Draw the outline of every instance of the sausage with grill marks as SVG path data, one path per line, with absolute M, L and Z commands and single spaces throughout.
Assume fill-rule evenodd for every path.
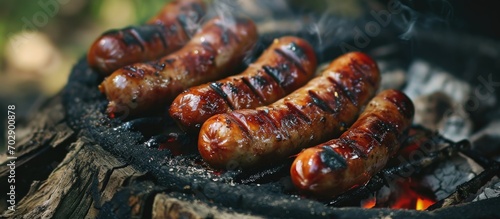
M 330 198 L 345 192 L 351 188 L 359 186 L 367 182 L 370 178 L 384 167 L 388 160 L 398 149 L 405 131 L 410 127 L 414 111 L 414 106 L 410 99 L 400 91 L 392 90 L 386 90 L 377 95 L 368 105 L 357 121 L 344 133 L 338 138 L 302 151 L 295 159 L 290 170 L 292 181 L 297 188 L 305 194 L 312 195 L 318 198 Z
M 169 111 L 172 118 L 185 130 L 193 132 L 199 131 L 201 124 L 213 115 L 240 109 L 247 109 L 270 104 L 281 98 L 302 86 L 312 77 L 315 71 L 317 63 L 313 48 L 305 40 L 295 37 L 284 37 L 275 40 L 265 52 L 241 74 L 229 77 L 225 79 L 191 88 L 182 93 L 173 101 Z
M 205 24 L 201 30 L 181 49 L 158 60 L 146 63 L 139 63 L 122 67 L 109 76 L 99 85 L 99 89 L 106 95 L 109 101 L 107 111 L 112 118 L 116 114 L 123 114 L 120 116 L 127 116 L 156 111 L 163 112 L 174 98 L 185 89 L 222 78 L 232 73 L 241 65 L 245 56 L 253 47 L 257 39 L 257 31 L 253 22 L 249 19 L 237 18 L 233 20 L 225 20 L 221 18 L 214 18 Z
M 205 161 L 214 168 L 237 167 L 245 169 L 255 168 L 280 162 L 304 148 L 309 147 L 339 136 L 356 118 L 360 110 L 368 100 L 372 98 L 380 83 L 380 76 L 378 68 L 375 62 L 365 54 L 357 52 L 353 52 L 343 55 L 335 60 L 317 77 L 298 90 L 270 105 L 253 109 L 244 109 L 216 115 L 208 119 L 201 128 L 198 140 L 198 150 Z
M 104 33 L 93 43 L 88 52 L 87 56 L 87 60 L 90 66 L 96 69 L 105 77 L 117 69 L 126 65 L 146 61 L 153 60 L 180 49 L 190 38 L 198 28 L 198 23 L 205 14 L 205 6 L 202 0 L 174 0 L 166 5 L 159 14 L 148 21 L 146 25 L 128 27 L 121 29 L 111 30 Z

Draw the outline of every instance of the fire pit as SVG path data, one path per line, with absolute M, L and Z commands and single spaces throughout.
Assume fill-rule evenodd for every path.
M 18 175 L 28 175 L 19 182 L 20 209 L 6 215 L 16 217 L 46 215 L 56 217 L 134 218 L 197 217 L 342 218 L 499 218 L 500 212 L 496 208 L 500 203 L 500 150 L 498 126 L 499 77 L 493 73 L 499 70 L 500 43 L 458 32 L 429 31 L 418 21 L 421 11 L 430 11 L 405 2 L 371 2 L 370 9 L 358 19 L 346 20 L 327 15 L 321 16 L 307 14 L 291 6 L 256 1 L 254 5 L 271 10 L 253 10 L 248 4 L 245 10 L 258 24 L 261 35 L 256 55 L 277 37 L 287 35 L 300 36 L 313 44 L 321 63 L 325 63 L 348 51 L 355 50 L 365 51 L 377 61 L 382 73 L 382 89 L 394 88 L 403 90 L 414 101 L 416 109 L 415 124 L 401 150 L 385 167 L 366 184 L 326 201 L 319 201 L 300 195 L 290 181 L 289 170 L 292 160 L 264 169 L 242 171 L 236 166 L 226 171 L 217 171 L 207 167 L 195 149 L 184 149 L 197 139 L 180 131 L 173 122 L 161 116 L 135 118 L 127 120 L 111 119 L 104 113 L 108 102 L 96 87 L 103 78 L 82 59 L 76 64 L 62 93 L 44 105 L 38 118 L 45 114 L 54 121 L 33 126 L 34 130 L 50 132 L 46 135 L 34 133 L 22 146 Z M 215 2 L 213 13 L 226 13 L 228 9 L 241 10 L 238 5 L 228 2 Z M 449 19 L 445 16 L 431 25 L 443 25 Z M 2 182 L 8 170 L 1 169 Z M 415 19 L 404 24 L 406 18 Z

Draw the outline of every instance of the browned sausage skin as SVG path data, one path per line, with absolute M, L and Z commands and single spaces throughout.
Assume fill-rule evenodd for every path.
M 359 186 L 367 182 L 372 176 L 383 168 L 389 159 L 398 149 L 402 139 L 404 131 L 408 129 L 411 124 L 414 112 L 414 107 L 410 99 L 401 92 L 394 90 L 386 90 L 377 95 L 368 105 L 357 121 L 344 133 L 338 138 L 302 151 L 296 158 L 291 168 L 291 177 L 294 184 L 299 190 L 306 194 L 312 195 L 318 198 L 330 198 L 346 191 L 353 187 Z
M 99 88 L 107 97 L 109 101 L 107 112 L 112 116 L 118 113 L 132 115 L 153 111 L 163 111 L 177 95 L 187 88 L 219 79 L 233 73 L 241 64 L 247 53 L 251 50 L 257 39 L 257 29 L 251 20 L 240 18 L 231 21 L 218 18 L 214 18 L 205 24 L 201 30 L 181 49 L 158 60 L 146 63 L 138 63 L 120 68 L 102 82 Z
M 361 107 L 372 98 L 379 85 L 380 79 L 379 71 L 375 62 L 365 54 L 356 52 L 343 55 L 332 62 L 320 76 L 315 78 L 298 90 L 270 105 L 252 110 L 239 110 L 213 116 L 204 123 L 199 134 L 198 147 L 200 154 L 207 163 L 216 168 L 224 168 L 228 165 L 247 169 L 279 162 L 307 147 L 317 144 L 338 136 L 355 120 Z
M 156 59 L 179 49 L 188 41 L 198 28 L 198 23 L 205 13 L 205 6 L 202 0 L 174 0 L 166 5 L 158 15 L 149 20 L 147 25 L 137 26 L 133 26 L 122 29 L 111 30 L 104 33 L 93 43 L 88 52 L 87 56 L 87 60 L 90 66 L 98 70 L 102 74 L 106 76 L 119 68 L 129 64 Z
M 204 121 L 213 115 L 228 112 L 232 110 L 247 109 L 270 104 L 274 102 L 300 87 L 304 85 L 313 75 L 315 71 L 317 63 L 313 48 L 305 40 L 295 37 L 283 37 L 275 40 L 263 54 L 241 74 L 229 77 L 225 79 L 191 88 L 182 93 L 173 101 L 169 111 L 172 118 L 185 130 L 197 133 Z

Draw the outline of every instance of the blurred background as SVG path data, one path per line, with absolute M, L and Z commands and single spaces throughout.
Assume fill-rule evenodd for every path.
M 156 13 L 168 0 L 40 0 L 32 1 L 2 0 L 0 4 L 0 99 L 1 115 L 6 115 L 7 105 L 16 104 L 17 123 L 23 123 L 27 115 L 48 97 L 53 95 L 60 91 L 65 84 L 68 76 L 74 63 L 85 54 L 87 49 L 96 37 L 108 29 L 123 27 L 128 25 L 144 23 L 151 15 Z M 0 151 L 4 150 L 5 127 L 1 124 Z M 7 116 L 1 116 L 0 120 L 3 124 Z
M 23 123 L 27 115 L 45 99 L 59 92 L 65 84 L 74 63 L 84 55 L 95 38 L 108 29 L 143 23 L 160 9 L 168 0 L 35 0 L 31 1 L 1 0 L 0 8 L 0 112 L 4 115 L 8 104 L 16 104 L 17 123 Z M 458 0 L 454 1 L 438 0 L 415 1 L 411 0 L 399 0 L 406 6 L 414 10 L 415 14 L 407 16 L 413 19 L 425 19 L 421 21 L 415 20 L 410 23 L 423 26 L 428 29 L 448 30 L 469 35 L 478 36 L 498 42 L 500 38 L 500 29 L 493 23 L 500 20 L 500 16 L 490 2 L 485 0 L 475 1 Z M 291 0 L 280 0 L 264 4 L 269 5 L 287 2 L 293 7 L 288 13 L 315 13 L 319 15 L 326 13 L 332 13 L 346 19 L 356 19 L 363 16 L 373 20 L 368 11 L 379 10 L 390 4 L 392 0 L 317 0 L 313 1 Z M 0 152 L 5 147 L 5 125 L 0 126 Z M 261 4 L 258 8 L 246 8 L 265 18 L 265 6 Z M 1 116 L 0 121 L 4 125 L 5 116 Z M 247 1 L 239 0 L 242 4 Z M 352 26 L 348 31 L 352 33 Z
M 165 3 L 165 0 L 42 0 L 30 1 L 2 0 L 0 10 L 0 102 L 3 110 L 6 104 L 18 104 L 17 109 L 21 115 L 30 109 L 41 97 L 50 96 L 61 90 L 65 83 L 71 68 L 78 58 L 83 57 L 87 48 L 97 36 L 107 29 L 142 23 Z

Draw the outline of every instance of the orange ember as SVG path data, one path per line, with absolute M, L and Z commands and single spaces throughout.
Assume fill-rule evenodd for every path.
M 436 202 L 434 201 L 429 199 L 423 198 L 418 198 L 417 201 L 416 206 L 416 210 L 425 210 L 430 206 Z
M 361 207 L 366 208 L 370 208 L 385 207 L 395 209 L 403 209 L 426 210 L 430 206 L 435 203 L 434 199 L 425 194 L 425 192 L 420 192 L 410 186 L 412 184 L 407 181 L 404 183 L 399 183 L 397 186 L 397 191 L 394 191 L 390 196 L 390 201 L 383 203 L 377 203 L 376 198 L 369 198 L 361 202 Z
M 366 200 L 362 203 L 362 207 L 365 208 L 371 208 L 375 207 L 376 203 L 376 198 L 371 198 L 367 200 Z
M 426 196 L 424 192 L 420 192 L 413 187 L 409 181 L 399 182 L 400 195 L 396 199 L 394 203 L 391 208 L 401 209 L 399 208 L 406 209 L 425 210 L 436 201 L 432 198 Z

